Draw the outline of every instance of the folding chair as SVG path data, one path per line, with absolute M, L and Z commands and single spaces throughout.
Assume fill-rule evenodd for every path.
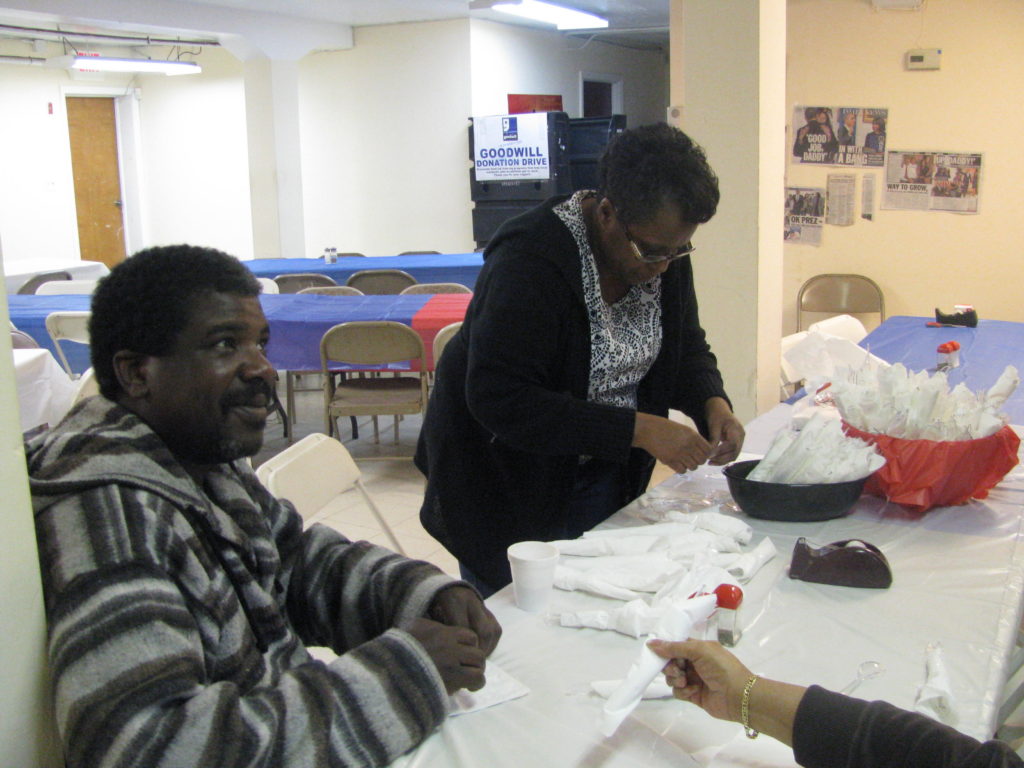
M 394 321 L 355 321 L 334 326 L 325 333 L 321 341 L 321 372 L 324 378 L 324 414 L 327 435 L 340 434 L 336 420 L 340 416 L 374 415 L 374 440 L 379 443 L 379 433 L 376 419 L 377 415 L 394 415 L 395 443 L 399 436 L 399 416 L 424 412 L 427 401 L 427 372 L 423 342 L 418 333 L 408 326 Z M 334 362 L 367 366 L 380 371 L 393 363 L 418 362 L 419 370 L 417 378 L 401 377 L 343 378 L 337 382 L 329 369 Z
M 361 480 L 361 472 L 348 451 L 339 441 L 322 434 L 311 434 L 262 464 L 256 471 L 257 476 L 273 495 L 291 501 L 305 521 L 309 521 L 340 496 L 354 488 L 361 494 L 396 553 L 406 554 L 391 528 L 385 520 Z
M 432 349 L 433 366 L 428 375 L 428 383 L 432 388 L 435 382 L 435 375 L 443 352 L 447 344 L 458 332 L 462 328 L 463 321 L 458 321 L 444 327 L 439 330 L 433 340 Z
M 22 295 L 35 294 L 39 286 L 46 282 L 57 281 L 68 281 L 72 280 L 72 276 L 70 272 L 64 271 L 51 272 L 38 274 L 32 277 L 18 289 L 17 293 Z
M 450 340 L 456 335 L 463 325 L 463 321 L 457 321 L 441 328 L 436 335 L 433 341 L 432 349 L 434 368 L 436 370 L 443 351 Z
M 466 286 L 458 283 L 444 282 L 446 283 L 419 283 L 408 286 L 400 291 L 401 294 L 472 294 L 472 290 Z
M 50 280 L 39 285 L 34 292 L 38 295 L 85 294 L 92 295 L 99 280 Z
M 303 294 L 338 295 L 360 296 L 365 294 L 357 288 L 346 285 L 336 285 L 332 286 L 318 286 L 301 289 L 298 293 Z
M 40 346 L 32 336 L 22 331 L 12 327 L 11 332 L 11 341 L 13 349 L 32 349 Z
M 262 277 L 257 277 L 257 281 L 262 285 L 262 293 L 267 294 L 278 294 L 280 291 L 278 284 L 274 279 Z
M 61 340 L 71 341 L 88 345 L 90 342 L 88 328 L 91 311 L 59 311 L 48 314 L 45 321 L 47 331 L 51 338 L 59 359 L 66 372 L 73 378 L 79 378 L 73 372 L 60 343 Z
M 278 275 L 274 279 L 278 286 L 280 293 L 295 293 L 304 288 L 319 286 L 330 286 L 337 285 L 337 282 L 327 275 L 316 273 L 294 273 Z
M 355 287 L 365 294 L 381 295 L 386 294 L 399 294 L 404 288 L 417 283 L 416 279 L 406 271 L 395 269 L 371 269 L 357 271 L 348 278 L 346 285 Z
M 855 314 L 878 313 L 880 322 L 885 319 L 884 296 L 879 286 L 872 279 L 856 274 L 821 274 L 810 278 L 799 289 L 797 300 L 797 332 L 805 329 L 805 315 L 809 313 L 846 314 Z

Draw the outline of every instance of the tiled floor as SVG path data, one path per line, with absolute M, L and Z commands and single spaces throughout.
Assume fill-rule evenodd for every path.
M 362 481 L 408 556 L 432 562 L 447 573 L 458 576 L 456 559 L 421 527 L 418 516 L 423 496 L 424 478 L 411 461 L 422 420 L 420 415 L 404 417 L 399 424 L 399 443 L 395 445 L 392 417 L 380 417 L 380 444 L 374 444 L 372 422 L 368 416 L 359 420 L 359 438 L 353 441 L 348 420 L 341 420 L 342 442 L 356 460 L 363 474 Z M 308 521 L 328 524 L 352 539 L 364 539 L 389 547 L 390 542 L 359 493 L 352 489 Z M 296 440 L 313 432 L 323 432 L 322 396 L 319 391 L 296 392 Z M 267 426 L 263 449 L 253 460 L 254 467 L 288 447 L 280 422 L 273 416 Z
M 424 479 L 411 460 L 422 421 L 421 415 L 405 416 L 399 423 L 399 442 L 395 444 L 392 417 L 380 417 L 380 444 L 374 444 L 371 418 L 363 417 L 359 422 L 359 439 L 352 439 L 349 421 L 341 420 L 342 442 L 356 460 L 363 474 L 363 482 L 408 556 L 434 563 L 447 573 L 458 576 L 458 568 L 456 559 L 423 529 L 418 518 L 423 496 Z M 331 525 L 352 539 L 364 539 L 390 547 L 388 538 L 357 491 L 353 490 L 310 520 Z M 324 432 L 322 395 L 319 390 L 296 391 L 296 440 L 314 432 Z M 252 461 L 255 467 L 288 447 L 280 422 L 273 416 L 267 427 L 263 449 Z M 672 472 L 660 464 L 652 480 L 652 485 L 660 482 Z

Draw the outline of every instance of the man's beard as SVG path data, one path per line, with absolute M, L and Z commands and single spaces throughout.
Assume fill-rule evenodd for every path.
M 206 464 L 226 463 L 240 458 L 256 455 L 263 445 L 263 428 L 259 433 L 248 439 L 221 433 L 216 435 L 211 435 L 193 445 L 191 451 L 193 460 Z M 226 424 L 234 407 L 248 405 L 262 396 L 265 400 L 268 413 L 274 401 L 272 388 L 263 380 L 259 379 L 250 383 L 244 391 L 225 394 L 220 403 L 222 415 Z

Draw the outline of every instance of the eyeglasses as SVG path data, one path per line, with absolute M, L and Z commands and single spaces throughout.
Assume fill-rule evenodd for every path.
M 654 253 L 642 251 L 632 236 L 625 222 L 619 219 L 620 223 L 634 254 L 635 258 L 644 263 L 657 263 L 673 261 L 693 253 L 697 248 L 689 241 L 672 253 Z

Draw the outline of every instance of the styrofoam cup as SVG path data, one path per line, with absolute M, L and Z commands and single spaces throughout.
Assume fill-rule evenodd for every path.
M 538 612 L 546 609 L 553 586 L 555 571 L 559 558 L 559 550 L 550 543 L 535 541 L 524 541 L 511 545 L 507 550 L 512 576 L 516 604 L 520 609 L 531 612 Z

